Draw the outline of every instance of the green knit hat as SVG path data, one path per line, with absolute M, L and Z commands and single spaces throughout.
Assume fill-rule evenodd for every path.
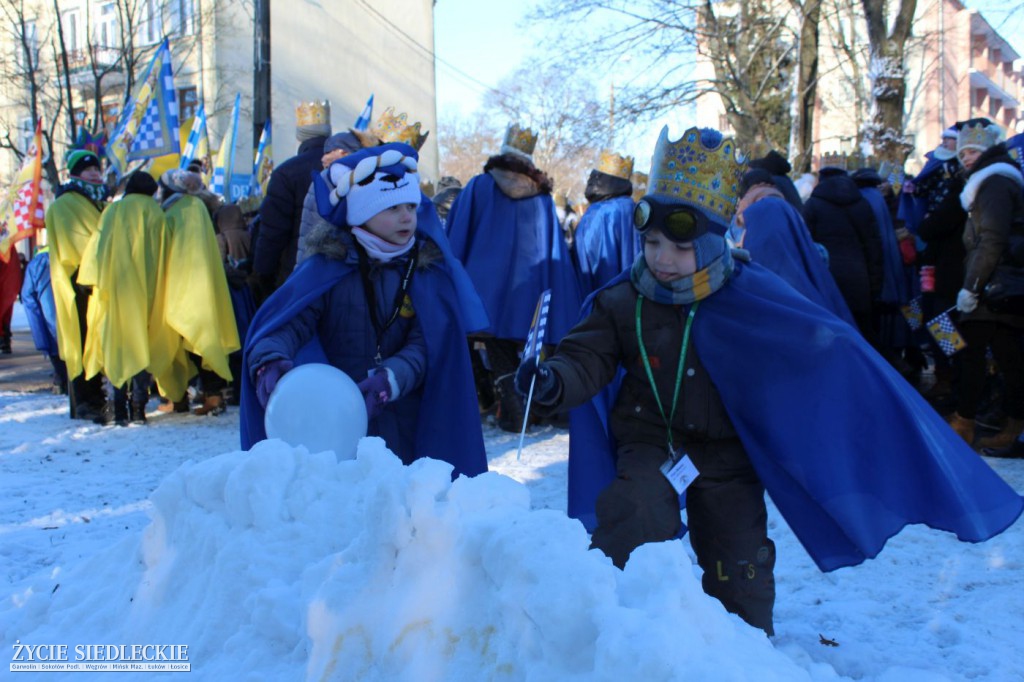
M 68 153 L 66 157 L 66 166 L 71 176 L 77 176 L 86 169 L 91 166 L 101 168 L 100 160 L 94 152 L 84 149 L 77 149 Z

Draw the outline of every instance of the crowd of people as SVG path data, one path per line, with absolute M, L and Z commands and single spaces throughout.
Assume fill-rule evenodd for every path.
M 968 446 L 996 456 L 1024 457 L 1024 378 L 1021 363 L 1024 291 L 1010 275 L 1024 266 L 1024 175 L 992 122 L 976 118 L 951 128 L 918 177 L 897 186 L 875 168 L 820 167 L 814 187 L 800 196 L 787 159 L 776 151 L 746 163 L 733 141 L 712 130 L 692 128 L 674 142 L 662 131 L 648 176 L 634 172 L 633 160 L 606 149 L 587 179 L 584 210 L 555 193 L 553 181 L 532 159 L 538 136 L 514 123 L 478 175 L 466 180 L 444 177 L 429 197 L 419 176 L 419 150 L 427 135 L 390 108 L 369 131 L 332 132 L 328 103 L 311 102 L 298 109 L 298 154 L 275 168 L 255 217 L 212 196 L 197 172 L 175 169 L 155 178 L 140 170 L 125 177 L 109 202 L 97 156 L 81 149 L 67 155 L 68 180 L 45 215 L 49 247 L 29 262 L 22 293 L 26 308 L 49 321 L 32 327 L 36 345 L 53 360 L 57 384 L 68 388 L 71 418 L 118 424 L 143 422 L 154 390 L 164 410 L 214 414 L 240 403 L 243 448 L 264 439 L 264 409 L 279 380 L 299 364 L 324 361 L 348 373 L 364 396 L 369 435 L 380 436 L 405 463 L 427 456 L 449 461 L 456 475 L 487 471 L 481 423 L 490 416 L 507 432 L 544 418 L 570 421 L 569 512 L 592 532 L 592 543 L 621 568 L 637 546 L 686 533 L 679 511 L 683 505 L 706 592 L 755 627 L 773 633 L 775 550 L 767 531 L 766 489 L 822 571 L 873 558 L 906 523 L 924 523 L 976 542 L 1002 531 L 1020 514 L 1023 502 Z M 950 311 L 967 346 L 950 357 L 905 315 L 915 301 L 927 319 Z M 540 354 L 522 355 L 543 292 L 550 292 Z

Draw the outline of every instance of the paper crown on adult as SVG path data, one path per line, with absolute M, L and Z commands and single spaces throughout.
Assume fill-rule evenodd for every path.
M 746 169 L 745 159 L 738 151 L 733 139 L 723 137 L 716 130 L 689 128 L 675 143 L 668 139 L 668 125 L 660 133 L 653 156 L 648 189 L 648 193 L 681 201 L 701 210 L 708 218 L 727 227 L 735 211 L 741 177 Z
M 969 122 L 960 128 L 957 138 L 957 151 L 967 148 L 984 151 L 998 143 L 1002 137 L 1002 129 L 997 125 L 990 122 L 980 121 L 974 124 Z
M 372 126 L 371 131 L 382 143 L 388 143 L 397 142 L 407 144 L 419 151 L 430 132 L 421 133 L 421 122 L 416 122 L 412 124 L 407 123 L 408 117 L 406 113 L 400 113 L 396 115 L 393 107 L 388 107 Z
M 608 149 L 604 149 L 600 152 L 598 164 L 596 170 L 602 173 L 623 179 L 630 180 L 633 172 L 634 162 L 633 157 L 626 156 L 622 156 Z
M 330 124 L 330 104 L 329 100 L 313 100 L 299 103 L 296 108 L 296 124 L 299 126 L 306 126 Z
M 844 170 L 847 170 L 848 166 L 848 157 L 846 154 L 835 152 L 831 152 L 821 155 L 819 168 L 836 168 Z
M 530 128 L 522 128 L 517 124 L 512 124 L 507 128 L 501 149 L 502 154 L 510 153 L 522 156 L 532 160 L 532 155 L 536 146 L 538 135 L 533 132 Z

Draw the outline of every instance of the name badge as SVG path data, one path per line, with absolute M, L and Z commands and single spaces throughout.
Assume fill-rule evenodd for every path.
M 677 494 L 682 494 L 686 489 L 698 476 L 699 472 L 687 454 L 677 451 L 676 456 L 671 457 L 661 465 L 660 470 L 675 490 Z

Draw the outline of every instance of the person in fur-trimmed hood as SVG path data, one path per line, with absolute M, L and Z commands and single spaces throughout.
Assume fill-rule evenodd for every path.
M 990 346 L 1005 383 L 1004 408 L 1009 419 L 1001 432 L 978 442 L 978 447 L 1002 448 L 1010 445 L 1024 427 L 1024 364 L 1020 348 L 1020 339 L 1024 326 L 1024 316 L 1001 311 L 985 300 L 985 287 L 992 282 L 998 265 L 1005 264 L 1021 266 L 1009 252 L 1010 240 L 1024 238 L 1024 177 L 1000 140 L 1002 131 L 987 119 L 972 119 L 958 125 L 957 154 L 968 175 L 959 199 L 968 216 L 963 235 L 966 252 L 964 281 L 955 305 L 961 313 L 959 329 L 968 346 L 959 353 L 962 371 L 956 412 L 950 418 L 950 425 L 969 443 L 973 443 L 976 412 L 984 390 L 986 367 L 986 349 Z
M 340 369 L 357 382 L 365 400 L 369 435 L 379 436 L 405 464 L 426 456 L 450 462 L 456 474 L 474 475 L 488 470 L 465 336 L 467 331 L 481 325 L 465 290 L 469 288 L 459 265 L 451 256 L 436 222 L 418 225 L 417 209 L 421 202 L 416 151 L 407 144 L 394 143 L 363 150 L 338 160 L 315 180 L 319 213 L 331 224 L 313 231 L 306 240 L 310 255 L 258 311 L 249 329 L 243 359 L 241 444 L 246 449 L 265 437 L 264 408 L 279 379 L 296 364 L 323 361 Z
M 533 164 L 532 154 L 537 138 L 530 130 L 509 126 L 500 154 L 489 158 L 481 174 L 472 178 L 454 202 L 448 215 L 447 228 L 453 252 L 465 267 L 485 306 L 491 325 L 484 331 L 494 390 L 499 397 L 498 424 L 505 431 L 518 431 L 523 421 L 522 403 L 512 386 L 513 374 L 518 364 L 518 355 L 529 331 L 538 299 L 546 289 L 552 292 L 545 343 L 556 344 L 577 319 L 581 298 L 573 260 L 563 237 L 552 195 L 552 181 Z

